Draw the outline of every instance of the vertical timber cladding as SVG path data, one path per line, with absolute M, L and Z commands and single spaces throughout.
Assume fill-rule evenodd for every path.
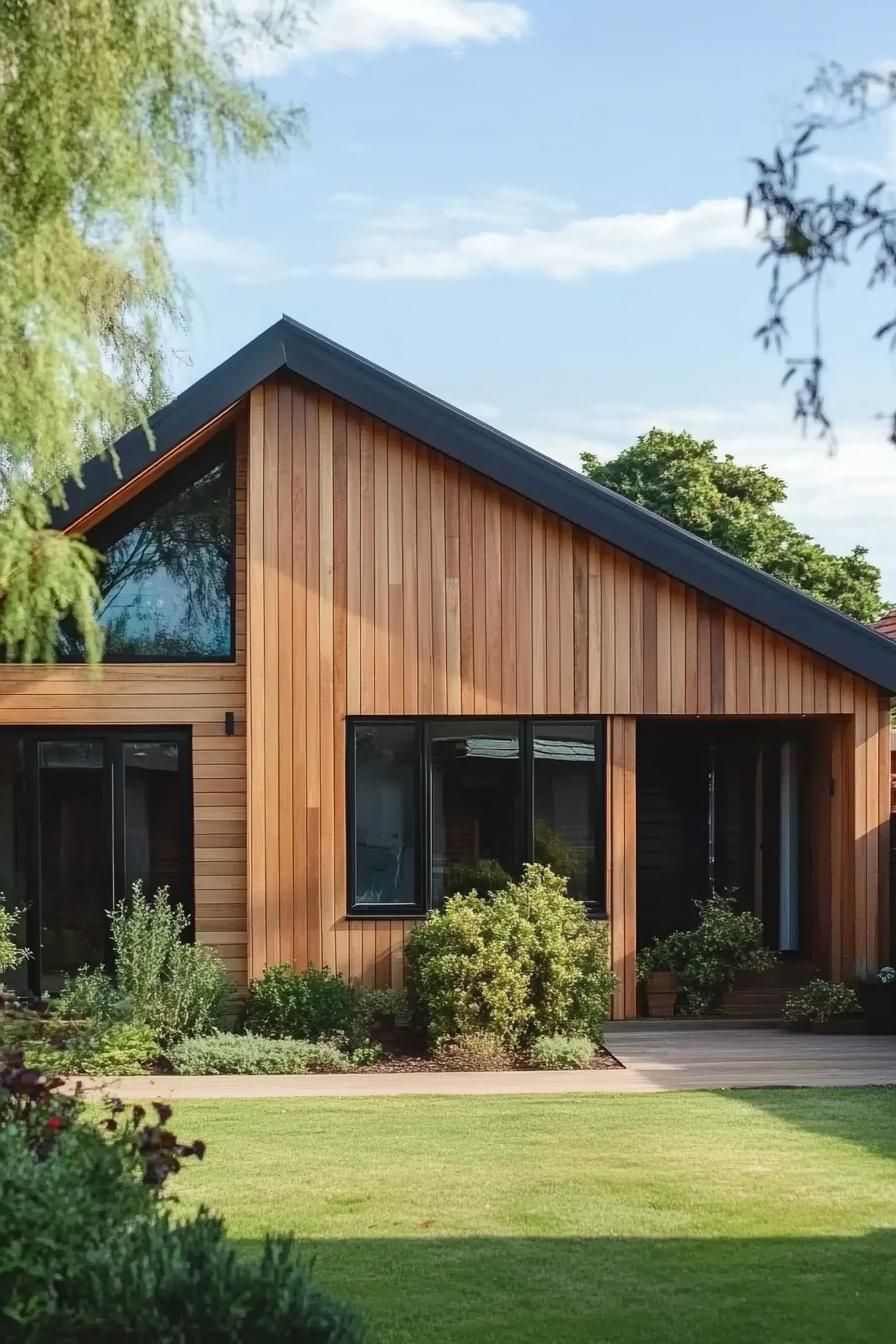
M 0 726 L 74 726 L 189 727 L 192 738 L 196 937 L 218 949 L 236 983 L 246 983 L 246 748 L 245 725 L 246 687 L 246 480 L 248 417 L 245 412 L 236 420 L 235 661 L 228 663 L 156 663 L 106 664 L 99 675 L 75 664 L 25 667 L 0 663 Z M 236 735 L 225 736 L 224 717 L 229 710 L 235 714 Z
M 827 784 L 813 794 L 819 844 L 812 866 L 827 911 L 822 931 L 831 962 L 842 969 L 873 962 L 885 944 L 888 700 L 860 679 L 335 398 L 292 377 L 269 381 L 251 393 L 248 515 L 249 969 L 254 975 L 272 961 L 324 964 L 377 985 L 400 984 L 407 920 L 346 920 L 345 721 L 346 714 L 591 714 L 607 716 L 607 874 L 614 961 L 624 980 L 614 1008 L 619 1015 L 634 1012 L 634 751 L 637 715 L 818 716 L 827 733 L 820 766 Z

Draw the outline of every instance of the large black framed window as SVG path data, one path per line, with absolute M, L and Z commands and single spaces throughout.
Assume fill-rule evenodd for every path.
M 190 730 L 182 728 L 86 728 L 0 729 L 0 890 L 11 907 L 25 909 L 24 925 L 16 932 L 33 956 L 12 974 L 13 989 L 55 993 L 80 966 L 110 963 L 108 910 L 127 898 L 135 881 L 141 881 L 147 896 L 162 886 L 192 915 L 193 893 L 192 771 Z
M 234 438 L 228 429 L 90 531 L 85 540 L 102 555 L 98 578 L 101 596 L 96 615 L 105 635 L 104 662 L 231 661 L 234 657 L 234 546 L 235 524 Z M 60 627 L 59 656 L 62 661 L 84 661 L 84 643 L 75 622 L 69 618 Z
M 525 861 L 540 861 L 568 879 L 568 891 L 596 915 L 604 914 L 604 761 L 602 720 L 575 718 L 368 718 L 347 721 L 348 790 L 349 914 L 367 917 L 410 917 L 440 906 L 451 893 L 476 889 L 483 894 L 519 877 Z

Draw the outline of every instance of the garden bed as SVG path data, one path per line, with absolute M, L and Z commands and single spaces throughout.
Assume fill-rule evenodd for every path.
M 353 1073 L 368 1074 L 440 1073 L 446 1071 L 444 1065 L 433 1059 L 425 1056 L 401 1055 L 385 1056 L 375 1063 L 354 1068 Z M 606 1049 L 597 1049 L 590 1063 L 586 1067 L 590 1069 L 617 1069 L 625 1067 Z M 487 1071 L 490 1072 L 544 1072 L 527 1061 L 521 1061 L 511 1065 Z M 455 1070 L 457 1072 L 474 1072 L 475 1070 Z M 577 1070 L 565 1070 L 573 1072 Z

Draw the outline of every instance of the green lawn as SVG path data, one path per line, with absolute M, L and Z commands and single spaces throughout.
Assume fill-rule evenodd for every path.
M 381 1344 L 503 1341 L 717 1344 L 862 1344 L 892 1335 L 896 1296 L 896 1090 L 834 1090 L 634 1096 L 426 1098 L 180 1103 L 173 1124 L 180 1136 L 207 1139 L 207 1161 L 177 1179 L 183 1201 L 204 1201 L 225 1215 L 233 1234 L 250 1250 L 266 1232 L 293 1232 L 307 1241 L 322 1281 L 357 1304 Z

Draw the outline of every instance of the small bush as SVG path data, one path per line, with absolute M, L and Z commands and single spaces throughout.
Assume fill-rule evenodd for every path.
M 56 1021 L 50 1017 L 38 1018 L 36 1022 L 25 1019 L 21 1022 L 18 1032 L 7 1030 L 0 1032 L 6 1046 L 14 1046 L 20 1050 L 30 1068 L 61 1075 L 80 1073 L 101 1076 L 124 1076 L 142 1073 L 160 1055 L 159 1043 L 147 1027 L 141 1024 L 127 1023 L 97 1023 L 89 1021 Z
M 368 1030 L 373 1023 L 393 1022 L 396 1027 L 408 1026 L 410 1019 L 407 991 L 400 988 L 371 988 L 364 986 L 357 986 L 356 991 L 361 1021 Z
M 171 904 L 167 887 L 159 889 L 150 901 L 144 896 L 141 882 L 134 884 L 131 900 L 115 908 L 110 915 L 115 961 L 115 984 L 119 995 L 130 1003 L 134 1021 L 146 1025 L 163 1047 L 191 1035 L 203 1035 L 216 1027 L 231 990 L 224 964 L 214 949 L 182 940 L 190 921 L 180 904 Z
M 487 1032 L 474 1032 L 450 1041 L 443 1041 L 434 1049 L 432 1057 L 438 1067 L 447 1071 L 502 1071 L 514 1068 L 515 1058 L 498 1037 Z
M 819 978 L 787 996 L 783 1013 L 785 1020 L 796 1023 L 814 1023 L 823 1024 L 834 1019 L 861 1012 L 859 1001 L 854 990 L 842 983 L 832 983 Z
M 343 1052 L 330 1043 L 266 1037 L 223 1032 L 184 1040 L 169 1049 L 168 1056 L 175 1073 L 185 1075 L 244 1074 L 303 1074 L 313 1072 L 347 1072 L 351 1067 L 351 1062 Z
M 246 1004 L 245 1023 L 247 1031 L 270 1038 L 316 1041 L 334 1037 L 344 1042 L 348 1048 L 355 1048 L 364 1043 L 366 1036 L 360 992 L 341 977 L 326 969 L 311 968 L 298 972 L 286 963 L 267 968 L 261 977 L 251 983 Z
M 91 1019 L 98 1022 L 126 1021 L 132 1015 L 133 1007 L 121 994 L 111 976 L 101 967 L 81 966 L 73 977 L 66 976 L 62 991 L 50 1008 L 52 1016 L 64 1019 Z
M 565 1032 L 585 1035 L 600 1044 L 615 978 L 609 966 L 607 923 L 590 919 L 582 903 L 566 895 L 566 880 L 541 865 L 527 864 L 521 883 L 511 883 L 487 900 L 475 895 L 450 897 L 442 911 L 431 912 L 411 933 L 407 947 L 409 978 L 414 1007 L 434 1043 L 484 1032 L 497 1036 L 511 1052 L 523 1048 L 535 1036 Z
M 686 1015 L 701 1016 L 717 1007 L 722 997 L 734 987 L 736 974 L 740 971 L 762 971 L 776 964 L 778 956 L 763 945 L 763 928 L 761 920 L 750 911 L 737 909 L 734 894 L 716 892 L 704 901 L 694 901 L 700 915 L 696 929 L 675 932 L 650 944 L 639 953 L 637 963 L 639 977 L 643 979 L 652 970 L 673 970 L 679 977 L 683 1004 Z
M 576 1036 L 553 1035 L 537 1037 L 533 1043 L 530 1052 L 531 1063 L 537 1068 L 548 1070 L 568 1070 L 589 1068 L 593 1061 L 595 1050 L 594 1043 L 586 1037 Z
M 141 1024 L 115 1022 L 86 1040 L 83 1048 L 78 1051 L 78 1072 L 100 1076 L 125 1076 L 142 1073 L 158 1057 L 160 1050 L 159 1043 L 150 1030 Z

